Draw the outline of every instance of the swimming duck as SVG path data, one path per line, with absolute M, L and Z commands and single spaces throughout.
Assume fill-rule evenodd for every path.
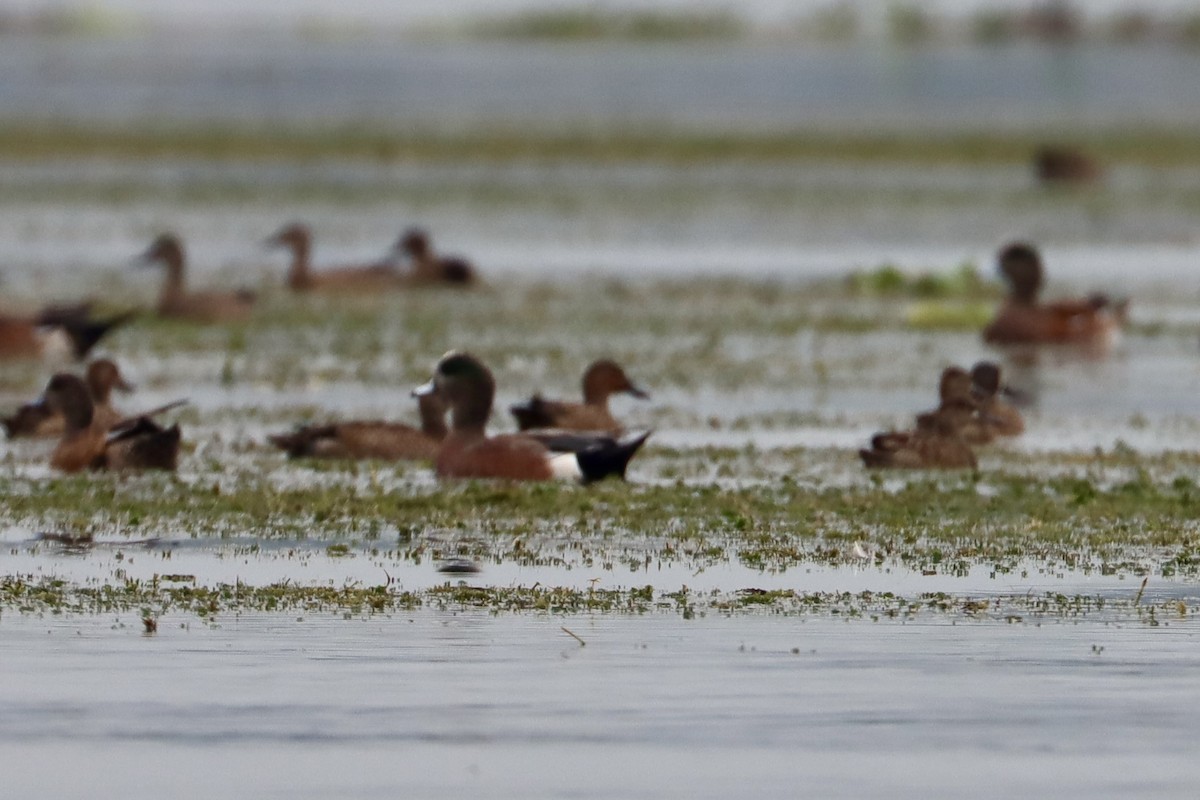
M 995 435 L 1008 437 L 1020 435 L 1025 429 L 1024 420 L 1019 410 L 1000 395 L 1007 389 L 1001 384 L 1001 371 L 999 366 L 993 362 L 983 361 L 974 365 L 971 371 L 971 393 L 978 405 L 979 413 L 984 425 Z
M 435 394 L 418 397 L 421 420 L 421 428 L 402 424 L 378 421 L 354 421 L 320 425 L 303 426 L 291 433 L 268 436 L 272 444 L 286 452 L 290 458 L 364 459 L 395 460 L 434 460 L 447 431 L 444 406 Z
M 165 268 L 166 276 L 157 306 L 157 312 L 160 317 L 182 319 L 204 323 L 228 322 L 244 320 L 251 314 L 257 293 L 247 290 L 217 290 L 190 292 L 185 289 L 185 259 L 183 246 L 179 238 L 171 233 L 159 235 L 138 260 L 148 265 L 158 264 Z
M 122 415 L 111 406 L 111 394 L 114 389 L 124 392 L 131 392 L 134 388 L 124 377 L 115 363 L 107 359 L 100 359 L 89 364 L 84 380 L 93 402 L 94 425 L 106 430 L 123 419 Z M 48 437 L 61 435 L 65 426 L 63 414 L 52 412 L 43 402 L 24 404 L 11 416 L 1 420 L 9 438 L 30 437 Z
M 611 395 L 624 392 L 641 399 L 648 399 L 649 395 L 632 381 L 618 364 L 608 358 L 592 362 L 585 372 L 582 381 L 583 403 L 547 400 L 536 394 L 524 403 L 510 406 L 510 411 L 516 420 L 520 430 L 547 428 L 570 430 L 603 431 L 615 434 L 621 433 L 623 426 L 611 415 L 608 403 Z
M 90 319 L 84 306 L 49 309 L 32 318 L 0 316 L 0 359 L 20 359 L 39 358 L 51 361 L 71 359 L 80 360 L 108 333 L 133 318 L 137 312 L 129 311 L 104 319 Z
M 1039 253 L 1031 244 L 1013 243 L 1003 248 L 998 255 L 999 272 L 1009 284 L 1010 292 L 991 323 L 984 329 L 983 336 L 986 342 L 999 345 L 1022 344 L 1074 344 L 1103 350 L 1112 344 L 1127 319 L 1128 301 L 1115 302 L 1101 294 L 1094 294 L 1086 298 L 1042 303 L 1037 299 L 1043 284 L 1043 267 Z
M 1036 151 L 1033 159 L 1035 174 L 1039 182 L 1045 185 L 1086 184 L 1098 182 L 1103 176 L 1103 169 L 1095 159 L 1076 149 L 1062 146 L 1043 146 Z
M 434 253 L 427 232 L 418 228 L 410 228 L 404 232 L 394 247 L 393 251 L 409 257 L 412 267 L 409 277 L 414 283 L 429 284 L 444 284 L 465 285 L 473 283 L 476 278 L 475 269 L 470 262 L 460 257 L 451 257 L 439 256 Z
M 415 395 L 437 394 L 451 412 L 451 430 L 443 441 L 435 461 L 436 475 L 445 478 L 494 478 L 514 480 L 545 480 L 572 478 L 586 483 L 610 476 L 623 477 L 629 461 L 649 436 L 649 432 L 619 441 L 609 437 L 594 439 L 581 438 L 578 451 L 556 454 L 532 437 L 522 434 L 512 434 L 489 437 L 485 429 L 491 413 L 495 391 L 495 381 L 489 369 L 478 359 L 468 353 L 450 352 L 437 363 L 432 380 L 415 390 Z
M 935 414 L 925 414 L 918 418 L 918 426 L 915 431 L 880 433 L 872 438 L 870 449 L 862 449 L 858 453 L 867 468 L 937 469 L 977 469 L 977 463 L 971 448 L 958 433 L 951 419 Z
M 69 373 L 58 373 L 52 377 L 43 394 L 42 401 L 52 413 L 61 414 L 64 419 L 64 433 L 51 455 L 51 466 L 68 473 L 91 469 L 125 470 L 142 469 L 175 470 L 180 443 L 180 431 L 177 424 L 165 429 L 153 422 L 148 414 L 121 421 L 110 430 L 96 424 L 93 402 L 86 386 L 80 378 Z
M 291 250 L 292 260 L 287 279 L 288 287 L 293 291 L 357 291 L 368 292 L 398 288 L 404 285 L 404 278 L 393 265 L 388 263 L 330 268 L 317 272 L 312 272 L 310 258 L 312 237 L 309 227 L 300 223 L 292 223 L 284 227 L 266 240 L 265 244 L 270 247 L 285 247 Z

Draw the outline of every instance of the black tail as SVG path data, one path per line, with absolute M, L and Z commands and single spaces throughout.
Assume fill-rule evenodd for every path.
M 104 320 L 65 319 L 59 324 L 71 341 L 73 352 L 76 359 L 81 360 L 85 358 L 90 351 L 107 333 L 134 318 L 140 312 L 136 311 L 128 311 Z
M 89 301 L 76 304 L 60 304 L 45 306 L 36 317 L 37 324 L 48 326 L 59 326 L 70 323 L 81 323 L 87 320 L 91 312 L 93 304 Z
M 578 452 L 576 456 L 582 475 L 582 482 L 586 484 L 612 476 L 624 479 L 627 466 L 633 456 L 653 432 L 647 431 L 635 437 L 615 442 L 600 440 L 594 445 Z
M 546 401 L 539 395 L 535 395 L 524 403 L 511 405 L 510 411 L 517 423 L 520 431 L 526 431 L 531 429 L 551 427 L 555 426 L 555 420 L 546 407 Z

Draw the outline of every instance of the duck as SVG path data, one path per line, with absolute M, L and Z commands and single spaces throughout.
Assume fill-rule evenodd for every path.
M 412 227 L 403 232 L 393 248 L 393 252 L 408 257 L 411 264 L 410 281 L 419 284 L 445 284 L 465 286 L 474 283 L 476 279 L 475 267 L 466 259 L 454 256 L 449 257 L 437 255 L 433 250 L 428 233 L 420 228 Z
M 172 471 L 176 469 L 181 436 L 178 424 L 164 429 L 151 419 L 152 415 L 171 406 L 119 422 L 111 428 L 104 428 L 95 420 L 94 405 L 87 387 L 80 377 L 63 372 L 54 375 L 46 386 L 41 402 L 53 413 L 61 414 L 64 420 L 64 432 L 50 456 L 51 467 L 66 473 L 75 473 L 86 469 L 119 471 L 153 469 Z
M 989 444 L 994 439 L 994 433 L 980 414 L 978 401 L 972 392 L 972 375 L 957 365 L 944 368 L 939 381 L 939 404 L 937 408 L 917 416 L 918 430 L 923 427 L 923 422 L 936 418 L 969 445 Z M 926 424 L 925 428 L 933 428 Z
M 392 263 L 384 263 L 328 268 L 316 273 L 311 268 L 310 258 L 312 243 L 312 236 L 309 227 L 301 223 L 290 223 L 279 230 L 264 242 L 269 247 L 286 247 L 291 251 L 292 260 L 287 279 L 288 288 L 296 292 L 322 291 L 327 292 L 369 292 L 399 288 L 405 285 L 403 277 Z
M 1011 290 L 994 318 L 985 328 L 983 334 L 984 342 L 995 345 L 1052 344 L 1072 344 L 1103 353 L 1114 343 L 1127 320 L 1128 300 L 1115 301 L 1102 294 L 1093 294 L 1085 298 L 1047 302 L 1038 301 L 1044 277 L 1041 255 L 1032 244 L 1018 242 L 1006 245 L 998 254 L 998 269 Z
M 111 405 L 111 396 L 114 389 L 126 393 L 133 391 L 133 385 L 126 380 L 116 363 L 108 359 L 98 359 L 89 364 L 84 379 L 93 403 L 94 424 L 106 430 L 125 418 Z M 42 402 L 24 404 L 12 415 L 1 420 L 9 439 L 24 437 L 39 438 L 59 436 L 64 431 L 65 421 L 62 413 L 52 413 Z
M 166 276 L 157 306 L 157 313 L 160 317 L 186 320 L 201 323 L 237 322 L 247 319 L 252 313 L 257 296 L 255 292 L 243 289 L 190 292 L 185 288 L 185 255 L 182 243 L 178 236 L 171 233 L 164 233 L 157 237 L 138 260 L 146 265 L 160 265 L 165 268 Z
M 1033 162 L 1036 178 L 1042 185 L 1080 185 L 1096 183 L 1103 178 L 1104 171 L 1097 160 L 1081 151 L 1071 147 L 1047 145 L 1039 148 L 1034 155 Z
M 451 414 L 451 427 L 435 458 L 435 471 L 439 478 L 487 478 L 520 481 L 544 481 L 569 478 L 587 484 L 610 476 L 623 478 L 629 461 L 649 437 L 650 431 L 618 440 L 611 437 L 592 439 L 581 437 L 574 452 L 556 453 L 536 439 L 522 433 L 488 436 L 485 429 L 491 415 L 495 392 L 495 381 L 491 372 L 481 360 L 467 352 L 451 351 L 439 360 L 430 381 L 414 390 L 415 396 L 438 395 Z
M 70 307 L 51 307 L 32 317 L 0 315 L 0 360 L 40 359 L 47 361 L 82 360 L 109 333 L 134 318 L 138 314 L 133 309 L 104 319 L 94 319 L 89 316 L 89 305 Z
M 289 458 L 408 460 L 433 461 L 447 432 L 445 421 L 445 407 L 436 395 L 428 394 L 418 398 L 421 421 L 419 428 L 399 423 L 376 421 L 351 421 L 320 425 L 308 425 L 300 427 L 291 433 L 272 435 L 267 438 L 273 445 L 286 452 Z
M 609 399 L 612 394 L 625 393 L 640 399 L 649 399 L 649 394 L 630 379 L 621 366 L 611 359 L 601 359 L 591 363 L 585 371 L 582 380 L 583 403 L 549 400 L 537 395 L 522 403 L 510 406 L 510 410 L 521 431 L 546 428 L 570 431 L 601 431 L 618 435 L 623 431 L 623 426 L 610 414 Z
M 860 449 L 859 455 L 867 469 L 893 468 L 906 469 L 978 469 L 974 452 L 958 433 L 951 418 L 935 414 L 924 414 L 919 417 L 916 429 L 912 431 L 879 433 L 872 438 L 870 449 Z
M 1008 389 L 1001 383 L 1001 370 L 998 364 L 988 361 L 982 361 L 975 364 L 970 372 L 971 384 L 971 393 L 979 407 L 979 415 L 990 432 L 996 436 L 1013 437 L 1022 434 L 1025 429 L 1024 419 L 1019 410 L 1000 395 Z

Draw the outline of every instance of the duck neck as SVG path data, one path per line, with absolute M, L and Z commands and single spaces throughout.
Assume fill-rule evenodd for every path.
M 162 293 L 164 298 L 173 298 L 182 295 L 185 290 L 184 265 L 184 258 L 181 250 L 164 254 L 161 259 L 166 275 Z
M 445 410 L 437 399 L 430 395 L 420 397 L 419 407 L 423 434 L 438 440 L 444 439 L 447 434 L 447 428 L 445 420 Z
M 308 288 L 311 283 L 311 270 L 310 257 L 311 245 L 307 238 L 298 238 L 288 243 L 292 253 L 292 261 L 288 277 L 289 285 L 294 289 L 301 289 Z

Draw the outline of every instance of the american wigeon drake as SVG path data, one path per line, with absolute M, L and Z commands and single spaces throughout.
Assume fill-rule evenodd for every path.
M 649 432 L 620 441 L 607 437 L 588 439 L 582 436 L 579 451 L 556 454 L 534 438 L 519 433 L 489 437 L 486 432 L 495 394 L 495 381 L 489 369 L 478 359 L 466 353 L 450 352 L 439 361 L 430 382 L 413 391 L 418 395 L 434 394 L 442 398 L 451 415 L 451 429 L 442 443 L 435 461 L 436 475 L 445 478 L 490 478 L 514 480 L 532 480 L 575 479 L 586 483 L 610 476 L 623 477 L 629 461 L 649 436 Z
M 1010 437 L 1019 435 L 1024 432 L 1025 426 L 1023 417 L 1018 409 L 1001 396 L 1006 389 L 1001 380 L 1001 368 L 993 362 L 985 361 L 974 365 L 971 371 L 971 392 L 979 406 L 979 415 L 984 423 L 994 435 Z
M 1045 185 L 1089 184 L 1098 182 L 1104 175 L 1103 169 L 1097 160 L 1077 149 L 1061 146 L 1045 146 L 1036 150 L 1033 161 L 1035 174 L 1039 182 Z
M 624 429 L 609 411 L 609 399 L 613 394 L 626 393 L 641 399 L 648 399 L 648 393 L 634 383 L 617 363 L 609 359 L 594 361 L 586 370 L 582 380 L 583 403 L 549 400 L 537 395 L 523 403 L 510 406 L 510 411 L 516 420 L 520 430 L 548 428 L 567 430 L 599 431 L 618 434 Z
M 447 431 L 445 420 L 445 408 L 438 396 L 429 394 L 418 398 L 421 420 L 420 428 L 398 423 L 379 421 L 352 421 L 321 425 L 303 426 L 291 433 L 268 436 L 270 442 L 293 458 L 408 460 L 434 460 Z
M 0 359 L 37 359 L 54 360 L 83 359 L 100 340 L 111 331 L 133 318 L 137 312 L 130 311 L 104 319 L 90 319 L 83 306 L 70 308 L 48 309 L 31 318 L 0 316 Z
M 926 414 L 919 417 L 917 429 L 913 431 L 876 434 L 872 439 L 871 448 L 859 450 L 860 457 L 867 468 L 933 469 L 977 469 L 976 457 L 970 447 L 957 432 L 952 421 L 936 414 Z
M 89 364 L 84 380 L 93 402 L 94 425 L 107 430 L 125 417 L 111 405 L 111 396 L 114 389 L 124 392 L 131 392 L 134 388 L 124 377 L 115 363 L 107 359 L 100 359 Z M 30 437 L 49 437 L 61 435 L 65 427 L 63 414 L 51 411 L 44 403 L 36 402 L 23 405 L 11 416 L 1 420 L 9 438 Z
M 476 270 L 467 259 L 455 256 L 439 256 L 433 250 L 428 233 L 420 228 L 410 228 L 403 233 L 393 248 L 393 252 L 406 256 L 410 259 L 411 269 L 409 276 L 411 281 L 418 284 L 437 284 L 468 285 L 476 281 Z
M 157 306 L 157 312 L 160 317 L 181 319 L 204 323 L 231 322 L 244 320 L 249 317 L 254 308 L 256 293 L 249 290 L 231 290 L 187 291 L 185 283 L 185 257 L 183 245 L 179 238 L 173 234 L 161 234 L 140 257 L 139 261 L 148 265 L 161 265 L 165 270 L 165 278 Z
M 301 292 L 313 291 L 330 292 L 369 292 L 401 288 L 406 282 L 393 263 L 384 263 L 326 268 L 318 272 L 313 271 L 311 265 L 312 235 L 308 226 L 300 223 L 293 223 L 285 226 L 266 240 L 265 244 L 270 247 L 285 247 L 290 250 L 292 259 L 287 278 L 287 285 L 292 291 Z
M 52 377 L 45 390 L 42 401 L 52 412 L 62 414 L 65 423 L 63 435 L 51 454 L 51 467 L 70 473 L 90 469 L 127 470 L 144 469 L 175 470 L 180 443 L 179 425 L 164 429 L 146 415 L 122 421 L 109 430 L 96 423 L 91 397 L 85 384 L 79 377 L 68 373 L 59 373 Z
M 1067 344 L 1080 345 L 1090 349 L 1104 350 L 1114 342 L 1127 317 L 1128 301 L 1116 302 L 1099 293 L 1086 298 L 1048 302 L 1039 302 L 1044 276 L 1041 258 L 1035 247 L 1025 243 L 1014 243 L 1003 247 L 998 256 L 998 269 L 1010 288 L 1009 294 L 992 321 L 983 331 L 984 341 L 998 345 L 1033 344 Z

